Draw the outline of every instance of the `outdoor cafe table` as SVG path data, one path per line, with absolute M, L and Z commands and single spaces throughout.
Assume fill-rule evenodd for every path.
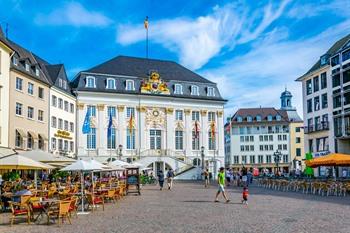
M 36 222 L 38 219 L 44 215 L 48 216 L 47 217 L 47 222 L 48 226 L 50 222 L 50 217 L 49 213 L 52 208 L 54 205 L 59 203 L 61 201 L 57 199 L 46 199 L 44 200 L 40 200 L 39 203 L 41 204 L 42 208 L 39 210 L 41 210 L 37 217 L 36 217 L 34 221 Z

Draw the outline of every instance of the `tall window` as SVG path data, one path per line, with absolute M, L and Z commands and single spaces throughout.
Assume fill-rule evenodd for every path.
M 34 93 L 34 84 L 29 82 L 28 83 L 28 94 L 33 95 Z
M 52 138 L 51 141 L 51 148 L 52 150 L 56 150 L 57 146 L 56 148 L 57 145 L 55 144 L 57 143 L 56 138 Z
M 16 89 L 22 91 L 23 87 L 23 80 L 21 78 L 17 77 L 16 80 Z
M 192 111 L 192 121 L 199 121 L 200 117 L 200 115 L 199 111 Z
M 63 82 L 63 89 L 67 89 L 67 83 L 64 79 Z
M 64 110 L 68 112 L 69 110 L 69 105 L 68 101 L 64 101 Z
M 256 156 L 252 155 L 250 157 L 250 164 L 255 164 L 255 157 Z
M 313 84 L 314 92 L 317 92 L 319 89 L 319 77 L 317 76 L 313 78 Z
M 175 84 L 174 89 L 174 94 L 183 94 L 182 87 L 182 85 L 180 84 Z
M 58 129 L 63 129 L 63 120 L 62 119 L 58 119 Z
M 27 135 L 27 148 L 29 149 L 33 149 L 33 147 L 34 141 L 32 136 L 29 132 Z
M 161 149 L 162 145 L 161 147 L 161 130 L 157 130 L 151 129 L 150 132 L 150 149 Z
M 215 142 L 215 137 L 212 137 L 215 135 L 212 135 L 212 132 L 209 132 L 208 135 L 208 149 L 210 150 L 214 150 L 216 149 Z
M 198 86 L 194 85 L 192 85 L 191 88 L 191 95 L 199 95 L 199 90 Z
M 107 137 L 107 148 L 110 149 L 116 149 L 116 129 L 112 127 L 111 129 L 111 133 L 110 137 Z
M 312 99 L 308 99 L 307 102 L 307 113 L 313 112 L 312 111 Z
M 39 69 L 37 68 L 35 68 L 35 72 L 36 76 L 39 76 Z
M 22 148 L 23 146 L 23 139 L 20 133 L 16 130 L 16 133 L 15 144 L 17 148 Z
M 63 109 L 63 101 L 60 97 L 58 100 L 58 108 Z
M 38 97 L 42 99 L 44 98 L 44 88 L 40 87 L 38 89 Z
M 327 76 L 326 72 L 325 72 L 321 74 L 321 89 L 327 88 Z
M 68 141 L 66 140 L 64 140 L 64 151 L 68 151 Z
M 215 89 L 212 87 L 208 87 L 207 92 L 207 96 L 215 96 Z
M 62 87 L 63 86 L 62 79 L 59 79 L 59 87 Z
M 312 92 L 312 80 L 310 79 L 306 81 L 306 91 L 307 95 L 311 94 Z
M 181 110 L 176 110 L 175 113 L 175 119 L 179 121 L 182 121 L 183 119 L 183 111 Z
M 34 117 L 34 108 L 32 107 L 28 107 L 27 116 L 29 119 L 33 119 Z
M 107 89 L 116 89 L 115 80 L 116 79 L 108 78 L 107 81 Z
M 130 118 L 132 115 L 134 119 L 135 115 L 135 108 L 133 107 L 127 107 L 126 110 L 126 117 L 129 118 Z
M 318 96 L 314 98 L 314 111 L 316 111 L 320 110 L 320 100 L 319 96 Z
M 38 121 L 44 121 L 44 112 L 42 110 L 38 110 Z
M 128 128 L 127 133 L 127 149 L 135 149 L 135 129 L 129 130 Z
M 57 97 L 53 95 L 52 96 L 52 106 L 56 107 L 57 105 Z
M 44 139 L 40 136 L 42 135 L 38 135 L 38 149 L 42 150 L 46 149 L 44 147 L 45 143 L 44 145 Z
M 74 123 L 72 122 L 70 122 L 70 132 L 74 132 Z
M 90 132 L 91 133 L 87 134 L 87 148 L 90 149 L 96 149 L 96 128 L 91 128 Z
M 108 106 L 107 109 L 107 116 L 108 118 L 111 114 L 112 117 L 116 117 L 116 107 L 112 106 Z
M 258 155 L 258 163 L 261 164 L 263 163 L 263 155 Z
M 89 111 L 90 111 L 91 116 L 96 117 L 96 106 L 90 105 L 87 106 L 88 110 Z
M 22 115 L 22 111 L 23 105 L 19 103 L 16 103 L 16 115 Z
M 58 150 L 61 151 L 63 150 L 63 140 L 62 139 L 58 139 Z
M 70 151 L 73 152 L 74 150 L 74 142 L 71 141 L 70 144 Z
M 57 118 L 54 116 L 52 116 L 51 123 L 51 127 L 56 128 L 57 126 Z
M 73 113 L 74 113 L 74 104 L 71 103 L 70 106 L 70 112 Z
M 270 115 L 268 115 L 267 118 L 268 121 L 272 121 L 272 116 Z
M 175 149 L 178 150 L 183 150 L 183 131 L 179 130 L 176 130 L 175 133 Z
M 91 88 L 95 88 L 96 87 L 95 82 L 95 77 L 91 76 L 88 76 L 86 79 L 86 87 Z
M 196 138 L 196 132 L 194 131 L 192 131 L 192 150 L 199 150 L 199 134 Z
M 321 99 L 322 105 L 322 109 L 329 107 L 328 106 L 328 104 L 327 93 L 323 94 L 322 93 Z
M 126 80 L 126 90 L 131 91 L 135 89 L 134 86 L 134 81 L 132 80 Z
M 64 123 L 64 130 L 67 131 L 68 131 L 68 127 L 69 129 L 68 124 L 69 124 L 67 120 L 65 120 Z
M 215 121 L 215 112 L 208 112 L 208 121 L 211 122 Z

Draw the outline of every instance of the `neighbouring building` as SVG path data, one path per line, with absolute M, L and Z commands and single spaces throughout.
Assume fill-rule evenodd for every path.
M 6 40 L 1 28 L 0 26 L 0 147 L 8 147 L 9 145 L 8 135 L 9 131 L 9 103 L 10 81 L 10 60 L 13 53 L 13 50 L 10 45 Z
M 350 154 L 350 85 L 350 34 L 339 40 L 330 47 L 326 53 L 322 55 L 318 61 L 312 66 L 310 70 L 296 80 L 302 82 L 303 104 L 305 132 L 305 138 L 304 142 L 306 152 L 312 153 L 313 157 L 323 156 L 332 152 L 340 152 Z M 323 168 L 315 169 L 317 175 L 324 175 L 326 170 Z
M 75 157 L 75 145 L 76 131 L 75 127 L 76 117 L 76 99 L 71 90 L 64 66 L 63 64 L 59 64 L 55 65 L 46 64 L 45 66 L 52 83 L 50 90 L 49 133 L 49 151 L 54 154 L 62 155 L 70 157 Z
M 236 169 L 240 169 L 244 166 L 250 168 L 257 168 L 261 171 L 268 168 L 271 172 L 276 172 L 276 166 L 274 154 L 280 152 L 281 158 L 278 165 L 281 171 L 287 172 L 300 167 L 304 152 L 303 143 L 303 122 L 296 110 L 292 105 L 292 94 L 286 90 L 281 95 L 281 109 L 271 108 L 243 108 L 238 110 L 228 121 L 225 125 L 225 138 L 226 166 Z
M 154 172 L 168 168 L 173 168 L 176 172 L 187 174 L 187 178 L 197 178 L 197 174 L 190 175 L 193 166 L 201 164 L 202 154 L 204 155 L 204 165 L 212 171 L 216 171 L 218 167 L 224 164 L 224 140 L 223 113 L 225 101 L 221 96 L 216 84 L 174 62 L 169 61 L 122 56 L 119 56 L 90 69 L 79 73 L 72 82 L 72 86 L 77 97 L 77 140 L 78 158 L 93 157 L 102 162 L 120 158 L 129 162 L 135 160 L 147 167 L 153 168 Z M 89 134 L 83 134 L 81 131 L 88 108 L 91 113 L 91 130 Z M 110 114 L 112 118 L 112 125 L 111 136 L 107 139 L 107 132 Z

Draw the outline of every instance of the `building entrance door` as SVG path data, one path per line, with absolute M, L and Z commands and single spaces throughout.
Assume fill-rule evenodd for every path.
M 154 149 L 153 150 L 157 149 L 161 149 L 161 130 L 150 130 L 150 149 Z

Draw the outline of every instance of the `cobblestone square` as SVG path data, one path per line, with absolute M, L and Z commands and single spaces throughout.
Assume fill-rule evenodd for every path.
M 173 233 L 178 232 L 221 232 L 278 232 L 282 233 L 315 232 L 350 232 L 350 224 L 349 220 L 350 210 L 350 197 L 324 197 L 299 193 L 274 191 L 256 187 L 250 187 L 249 206 L 241 205 L 241 189 L 228 187 L 227 190 L 232 203 L 226 204 L 222 198 L 220 203 L 213 203 L 216 190 L 216 185 L 206 189 L 198 182 L 176 182 L 172 191 L 166 190 L 160 191 L 157 186 L 152 185 L 143 187 L 142 196 L 128 196 L 116 204 L 107 204 L 104 212 L 101 207 L 93 213 L 72 219 L 73 225 L 65 224 L 59 226 L 55 224 L 49 226 L 33 224 L 29 226 L 24 223 L 17 224 L 12 227 L 8 226 L 8 214 L 1 214 L 0 233 L 47 232 L 72 232 L 76 233 L 105 232 L 169 232 Z

